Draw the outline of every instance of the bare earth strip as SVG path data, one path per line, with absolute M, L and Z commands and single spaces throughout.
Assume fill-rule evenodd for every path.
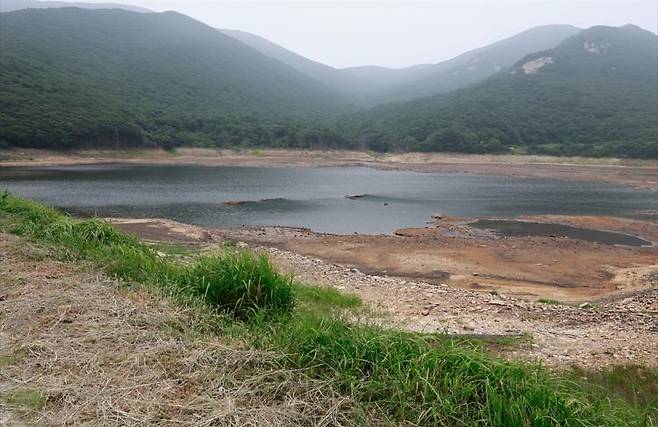
M 574 305 L 537 303 L 503 293 L 476 291 L 420 280 L 365 274 L 348 262 L 334 262 L 265 244 L 270 235 L 267 229 L 237 231 L 221 230 L 207 230 L 166 220 L 114 220 L 118 228 L 154 240 L 209 246 L 226 238 L 251 237 L 250 245 L 267 252 L 280 269 L 295 274 L 298 279 L 310 283 L 332 286 L 343 291 L 355 294 L 384 314 L 383 325 L 418 331 L 457 334 L 527 336 L 532 340 L 528 346 L 507 355 L 511 357 L 542 361 L 550 366 L 564 366 L 576 364 L 588 367 L 627 363 L 637 363 L 654 366 L 658 364 L 658 266 L 649 266 L 645 272 L 631 269 L 627 283 L 634 286 L 599 300 L 596 304 Z M 287 242 L 303 240 L 305 231 L 274 228 L 272 233 L 279 231 L 286 235 Z M 337 242 L 327 241 L 322 246 L 328 250 Z M 297 233 L 297 238 L 291 237 L 288 233 Z
M 302 167 L 309 166 L 366 166 L 383 169 L 428 172 L 472 173 L 494 175 L 549 178 L 584 181 L 595 181 L 630 185 L 645 188 L 658 189 L 658 160 L 638 160 L 567 158 L 540 156 L 478 155 L 438 154 L 434 153 L 378 154 L 354 151 L 236 150 L 217 150 L 184 148 L 171 153 L 159 150 L 107 151 L 98 150 L 58 152 L 39 150 L 10 150 L 0 151 L 0 166 L 53 166 L 108 163 L 163 164 L 192 164 L 214 166 Z
M 200 335 L 193 330 L 198 321 L 193 310 L 185 310 L 143 290 L 120 287 L 117 283 L 69 264 L 53 261 L 44 250 L 34 247 L 15 237 L 0 234 L 0 425 L 229 425 L 328 425 L 341 423 L 349 402 L 337 395 L 325 384 L 308 380 L 300 373 L 279 370 L 276 363 L 278 355 L 249 350 L 212 334 Z

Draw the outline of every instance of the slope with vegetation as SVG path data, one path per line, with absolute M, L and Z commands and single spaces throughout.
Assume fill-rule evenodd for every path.
M 582 31 L 570 26 L 542 26 L 440 64 L 419 66 L 397 71 L 374 67 L 338 70 L 316 63 L 248 33 L 224 31 L 232 37 L 178 13 L 136 13 L 118 9 L 91 10 L 62 8 L 24 10 L 0 14 L 0 147 L 27 147 L 57 149 L 201 146 L 206 147 L 249 146 L 326 149 L 365 149 L 377 151 L 432 151 L 478 153 L 513 153 L 658 158 L 658 44 L 656 34 L 634 27 L 595 27 Z M 403 103 L 381 105 L 368 110 L 356 104 L 413 98 L 442 91 L 450 92 Z M 574 33 L 555 48 L 541 51 Z M 526 53 L 512 68 L 504 68 Z
M 545 154 L 658 158 L 658 36 L 634 26 L 619 27 L 593 27 L 566 40 L 557 48 L 529 55 L 517 63 L 511 71 L 504 71 L 477 85 L 442 96 L 431 97 L 401 105 L 380 107 L 354 123 L 361 136 L 376 148 L 428 151 L 449 151 L 473 153 L 518 151 Z
M 86 9 L 122 9 L 134 12 L 145 13 L 153 12 L 147 9 L 135 6 L 115 3 L 95 3 L 77 2 L 55 1 L 29 0 L 3 0 L 0 4 L 0 12 L 10 12 L 25 9 L 44 9 L 51 8 L 74 7 Z
M 347 106 L 329 88 L 283 64 L 199 22 L 178 13 L 134 13 L 121 10 L 87 10 L 72 8 L 24 10 L 1 14 L 0 61 L 0 140 L 18 146 L 58 148 L 78 147 L 198 144 L 223 145 L 246 143 L 275 143 L 281 139 L 286 144 L 330 144 L 340 138 L 316 125 L 319 120 Z
M 232 30 L 219 30 L 239 40 L 267 55 L 274 58 L 323 83 L 351 96 L 352 100 L 364 105 L 374 105 L 382 103 L 410 100 L 447 92 L 481 81 L 501 70 L 510 67 L 527 54 L 555 47 L 565 39 L 579 32 L 578 28 L 566 25 L 550 25 L 533 28 L 511 37 L 481 48 L 472 50 L 446 61 L 434 64 L 423 64 L 397 69 L 375 66 L 365 66 L 337 69 L 308 59 L 254 34 Z
M 566 39 L 577 34 L 581 29 L 568 25 L 548 25 L 535 27 L 508 38 L 483 47 L 466 52 L 452 59 L 435 64 L 424 66 L 413 78 L 378 91 L 371 96 L 371 103 L 395 102 L 406 101 L 448 92 L 480 82 L 502 70 L 511 67 L 525 56 L 531 53 L 553 48 L 557 46 Z
M 244 43 L 264 54 L 281 62 L 314 79 L 343 93 L 352 97 L 355 101 L 360 99 L 362 93 L 368 90 L 371 81 L 350 75 L 351 74 L 324 64 L 311 60 L 261 37 L 251 33 L 237 30 L 220 29 L 219 31 Z
M 542 426 L 655 425 L 655 402 L 650 399 L 631 402 L 600 393 L 594 384 L 584 385 L 538 366 L 502 360 L 490 355 L 475 343 L 439 335 L 402 332 L 371 325 L 358 300 L 329 290 L 298 284 L 274 271 L 265 258 L 227 248 L 224 254 L 195 257 L 181 262 L 158 253 L 154 248 L 120 233 L 98 220 L 77 221 L 48 208 L 4 193 L 0 200 L 1 231 L 14 233 L 43 245 L 60 258 L 72 261 L 85 260 L 101 267 L 108 274 L 127 281 L 154 286 L 187 305 L 196 301 L 204 306 L 215 325 L 210 330 L 247 343 L 254 348 L 284 354 L 272 369 L 297 369 L 312 378 L 323 380 L 351 399 L 360 409 L 349 416 L 358 424 L 367 419 L 384 420 L 392 425 L 404 422 L 420 425 L 525 425 Z

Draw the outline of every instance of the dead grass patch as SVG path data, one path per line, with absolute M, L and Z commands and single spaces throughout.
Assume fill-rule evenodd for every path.
M 328 382 L 309 379 L 302 371 L 280 369 L 281 354 L 252 350 L 226 336 L 199 333 L 192 325 L 200 319 L 191 308 L 185 308 L 138 288 L 131 289 L 68 264 L 32 257 L 15 250 L 26 243 L 10 236 L 0 235 L 0 294 L 6 297 L 0 306 L 0 334 L 6 353 L 0 377 L 0 399 L 5 418 L 43 425 L 83 424 L 120 425 L 334 425 L 350 423 L 351 402 L 334 391 Z

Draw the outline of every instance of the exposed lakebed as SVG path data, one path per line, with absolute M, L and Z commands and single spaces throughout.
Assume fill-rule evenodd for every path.
M 208 227 L 232 227 L 270 225 L 307 227 L 320 232 L 343 233 L 390 233 L 399 228 L 424 226 L 432 214 L 439 211 L 448 216 L 469 217 L 510 217 L 522 215 L 591 215 L 634 216 L 638 212 L 655 209 L 658 204 L 658 193 L 618 185 L 535 178 L 524 178 L 457 173 L 421 173 L 402 171 L 385 171 L 362 167 L 303 167 L 285 168 L 263 167 L 213 167 L 186 165 L 139 165 L 114 164 L 108 165 L 57 167 L 22 167 L 0 169 L 0 189 L 7 188 L 18 195 L 44 201 L 76 214 L 130 217 L 160 217 Z M 347 199 L 346 195 L 366 196 Z

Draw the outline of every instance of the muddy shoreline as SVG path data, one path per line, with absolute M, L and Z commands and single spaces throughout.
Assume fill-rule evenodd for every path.
M 85 165 L 117 163 L 142 164 L 191 164 L 209 166 L 305 167 L 334 167 L 363 166 L 386 170 L 403 170 L 421 172 L 467 173 L 516 177 L 531 177 L 611 183 L 658 190 L 658 161 L 650 160 L 572 158 L 541 156 L 486 155 L 470 155 L 427 153 L 377 154 L 353 151 L 266 150 L 218 150 L 185 148 L 172 153 L 160 150 L 107 151 L 99 150 L 61 152 L 40 150 L 0 150 L 0 167 L 39 167 Z
M 319 259 L 326 263 L 344 265 L 372 275 L 409 280 L 421 280 L 431 284 L 478 291 L 500 293 L 530 300 L 548 299 L 572 303 L 590 302 L 627 292 L 658 287 L 658 222 L 610 217 L 550 216 L 519 217 L 519 219 L 546 223 L 588 227 L 637 236 L 655 244 L 651 246 L 629 246 L 591 242 L 567 237 L 507 236 L 469 226 L 467 220 L 459 218 L 442 219 L 427 227 L 402 229 L 391 235 L 341 235 L 315 232 L 308 229 L 275 226 L 220 229 L 209 229 L 156 219 L 110 219 L 118 228 L 149 240 L 198 245 L 205 245 L 220 241 L 237 242 L 251 246 L 273 248 Z
M 655 365 L 658 360 L 658 245 L 658 223 L 655 212 L 648 212 L 645 218 L 551 215 L 504 218 L 617 232 L 639 237 L 655 245 L 637 247 L 599 243 L 556 236 L 503 236 L 469 226 L 469 222 L 480 218 L 439 218 L 425 227 L 403 229 L 389 235 L 335 235 L 288 227 L 268 227 L 209 229 L 162 219 L 110 219 L 117 228 L 150 241 L 188 245 L 200 251 L 213 251 L 228 244 L 266 252 L 278 268 L 308 283 L 330 286 L 355 294 L 383 314 L 384 324 L 417 331 L 532 337 L 527 347 L 510 356 L 543 361 L 547 365 L 641 363 Z M 0 167 L 31 167 L 113 163 L 280 167 L 365 166 L 379 169 L 463 173 L 603 182 L 658 190 L 658 162 L 551 158 L 524 156 L 483 156 L 406 154 L 378 156 L 358 152 L 258 151 L 245 152 L 185 149 L 172 154 L 159 151 L 50 153 L 27 151 L 0 154 Z
M 563 242 L 551 242 L 545 239 L 523 238 L 481 240 L 480 236 L 463 240 L 442 241 L 436 228 L 408 229 L 400 236 L 344 236 L 316 233 L 306 229 L 275 227 L 235 229 L 209 229 L 177 223 L 166 219 L 111 219 L 118 228 L 152 241 L 188 245 L 202 251 L 214 251 L 226 245 L 246 247 L 265 252 L 281 271 L 293 274 L 298 280 L 322 286 L 331 286 L 360 297 L 382 316 L 380 321 L 387 326 L 417 331 L 502 336 L 528 336 L 528 343 L 505 356 L 540 361 L 551 366 L 632 363 L 656 364 L 658 355 L 658 249 L 599 245 L 567 239 Z M 632 230 L 646 237 L 658 237 L 658 225 L 639 221 L 614 218 L 600 219 L 609 229 Z M 587 220 L 579 217 L 552 217 L 553 221 L 576 224 Z M 564 258 L 553 264 L 535 262 L 542 256 L 553 257 L 560 252 Z M 418 259 L 445 262 L 445 268 L 432 271 L 434 265 L 418 263 Z M 387 264 L 397 260 L 397 272 Z M 575 282 L 560 286 L 566 277 Z M 405 274 L 404 269 L 410 266 L 412 270 Z M 532 282 L 533 274 L 541 279 Z

